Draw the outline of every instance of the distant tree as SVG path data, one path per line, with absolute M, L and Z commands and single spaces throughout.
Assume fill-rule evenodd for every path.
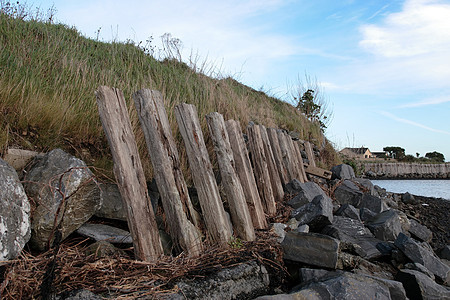
M 323 90 L 323 87 L 318 83 L 317 79 L 305 74 L 305 80 L 298 79 L 298 82 L 294 89 L 292 89 L 291 94 L 296 108 L 302 112 L 309 120 L 318 124 L 323 132 L 331 120 L 332 116 L 332 111 L 329 107 L 329 102 Z
M 417 152 L 416 155 L 417 159 L 418 157 L 419 159 L 420 153 Z
M 441 163 L 445 162 L 445 159 L 443 154 L 435 151 L 433 152 L 426 153 L 425 157 L 433 161 L 433 162 L 437 162 Z
M 412 162 L 416 161 L 416 158 L 412 155 L 406 155 L 400 160 L 403 162 Z
M 383 148 L 383 151 L 388 152 L 388 156 L 391 158 L 393 158 L 401 160 L 405 155 L 405 149 L 397 146 L 389 146 Z

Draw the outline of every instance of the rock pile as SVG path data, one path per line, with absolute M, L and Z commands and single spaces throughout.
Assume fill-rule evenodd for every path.
M 166 299 L 180 299 L 187 296 L 191 299 L 229 298 L 290 299 L 450 299 L 450 252 L 448 242 L 448 224 L 437 240 L 433 234 L 438 230 L 420 219 L 414 212 L 414 206 L 423 209 L 423 199 L 408 194 L 400 195 L 392 194 L 372 184 L 369 180 L 356 178 L 350 166 L 342 165 L 333 168 L 333 180 L 323 183 L 326 189 L 313 182 L 302 183 L 294 180 L 285 186 L 286 193 L 291 196 L 287 204 L 292 208 L 288 222 L 271 224 L 283 252 L 285 265 L 290 275 L 289 289 L 280 290 L 278 294 L 262 296 L 270 291 L 270 275 L 262 264 L 252 261 L 222 270 L 215 275 L 188 281 L 180 281 L 177 285 L 180 291 Z M 90 224 L 93 216 L 123 223 L 127 220 L 116 185 L 98 183 L 91 172 L 82 161 L 57 149 L 36 157 L 21 182 L 15 170 L 4 161 L 0 159 L 0 261 L 15 260 L 27 243 L 36 250 L 49 249 L 55 241 L 63 240 L 74 232 L 96 241 L 89 250 L 100 257 L 112 253 L 122 253 L 109 243 L 132 243 L 130 234 L 125 230 L 102 224 Z M 160 234 L 166 247 L 165 252 L 170 254 L 172 248 L 170 238 L 160 226 Z M 155 186 L 150 192 L 153 206 L 157 208 L 159 195 Z
M 284 253 L 285 263 L 291 274 L 293 287 L 288 293 L 261 297 L 256 299 L 418 299 L 450 299 L 450 262 L 444 258 L 449 246 L 444 247 L 437 255 L 429 243 L 432 238 L 432 232 L 417 219 L 397 209 L 404 201 L 409 205 L 421 205 L 419 201 L 411 200 L 411 195 L 402 196 L 392 194 L 372 185 L 370 181 L 356 178 L 347 165 L 333 168 L 335 180 L 328 183 L 334 193 L 329 197 L 314 183 L 291 182 L 287 186 L 294 197 L 288 203 L 294 208 L 291 215 L 297 222 L 293 224 L 309 226 L 310 232 L 299 232 L 298 228 L 281 224 L 272 224 L 277 228 L 284 228 L 285 232 L 275 231 L 279 236 Z

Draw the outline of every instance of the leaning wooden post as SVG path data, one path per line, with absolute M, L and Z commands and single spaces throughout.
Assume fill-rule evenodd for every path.
M 256 181 L 261 197 L 266 214 L 272 216 L 276 214 L 276 205 L 269 173 L 267 163 L 267 159 L 264 148 L 261 136 L 260 127 L 255 125 L 251 125 L 247 127 L 248 132 L 249 144 L 249 148 L 254 168 L 255 177 Z
M 303 159 L 301 153 L 300 146 L 300 142 L 298 141 L 292 141 L 294 145 L 295 154 L 298 162 L 298 166 L 302 176 L 305 182 L 309 181 L 304 168 L 304 166 Z
M 280 145 L 280 149 L 282 154 L 283 163 L 288 173 L 289 181 L 296 179 L 300 181 L 300 182 L 304 182 L 302 177 L 300 175 L 299 168 L 298 170 L 297 165 L 294 160 L 293 153 L 292 153 L 289 141 L 291 138 L 281 130 L 278 130 L 277 132 L 279 140 Z
M 206 116 L 210 134 L 214 145 L 214 149 L 216 154 L 223 186 L 226 194 L 230 209 L 233 226 L 237 236 L 247 241 L 252 241 L 255 239 L 255 235 L 248 207 L 245 198 L 242 186 L 234 168 L 234 160 L 228 135 L 225 127 L 225 123 L 222 115 L 216 112 L 214 112 L 207 115 Z
M 163 250 L 154 214 L 148 193 L 144 174 L 131 125 L 123 93 L 118 89 L 101 86 L 96 92 L 97 102 L 100 118 L 112 153 L 114 164 L 114 174 L 118 182 L 118 186 L 127 211 L 128 223 L 133 240 L 135 254 L 137 258 L 146 261 L 154 261 L 163 254 Z
M 267 223 L 260 197 L 257 187 L 250 160 L 239 122 L 232 120 L 225 121 L 225 123 L 232 150 L 235 163 L 235 168 L 240 180 L 252 219 L 254 228 L 259 229 L 264 229 L 267 227 Z
M 141 125 L 143 130 L 153 167 L 156 181 L 166 215 L 169 231 L 177 246 L 182 249 L 195 256 L 200 254 L 202 249 L 201 239 L 201 235 L 199 231 L 187 218 L 185 212 L 189 214 L 194 223 L 198 218 L 197 214 L 193 208 L 188 192 L 184 178 L 181 171 L 178 152 L 171 131 L 170 126 L 164 106 L 161 92 L 144 89 L 135 93 L 133 97 Z
M 282 184 L 286 184 L 289 182 L 287 170 L 283 162 L 282 152 L 281 152 L 279 139 L 278 138 L 277 130 L 273 128 L 267 128 L 267 132 L 270 143 L 279 175 L 282 182 Z
M 309 163 L 310 166 L 315 167 L 316 167 L 316 165 L 313 152 L 311 143 L 307 141 L 304 142 L 305 151 L 307 155 Z
M 180 104 L 175 107 L 175 113 L 178 125 L 185 145 L 190 168 L 194 184 L 197 189 L 199 200 L 201 206 L 206 227 L 212 240 L 223 246 L 227 246 L 232 234 L 232 230 L 221 201 L 217 184 L 214 175 L 204 140 L 195 106 L 188 104 Z
M 254 125 L 260 127 L 260 131 L 264 149 L 266 155 L 267 161 L 268 170 L 273 191 L 275 200 L 278 201 L 282 201 L 284 196 L 283 188 L 279 174 L 274 157 L 267 133 L 267 129 L 262 125 Z

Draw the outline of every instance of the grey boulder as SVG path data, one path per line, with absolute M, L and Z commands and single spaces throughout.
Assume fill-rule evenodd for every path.
M 344 164 L 340 164 L 342 165 L 339 165 L 332 167 L 331 171 L 332 173 L 332 179 L 353 179 L 355 178 L 355 174 L 353 169 L 350 165 Z
M 132 244 L 132 239 L 131 235 L 128 231 L 118 228 L 107 225 L 101 224 L 94 224 L 86 223 L 81 226 L 76 232 L 81 235 L 91 238 L 97 241 L 105 241 L 111 243 L 128 244 Z
M 361 200 L 361 202 L 359 208 L 366 208 L 376 213 L 380 213 L 387 209 L 387 205 L 385 204 L 383 200 L 378 197 L 370 195 L 371 194 L 364 194 Z
M 127 215 L 125 207 L 124 208 L 123 203 L 119 189 L 117 185 L 112 183 L 99 184 L 101 192 L 101 204 L 100 208 L 96 211 L 95 215 L 102 218 L 114 219 L 116 220 L 127 221 Z
M 259 295 L 263 295 L 267 293 L 270 281 L 268 273 L 265 267 L 256 263 L 255 260 L 247 263 L 241 264 L 235 267 L 224 269 L 213 275 L 191 280 L 183 280 L 176 283 L 179 292 L 163 298 L 172 300 L 193 299 L 252 299 Z
M 372 233 L 366 228 L 362 222 L 357 220 L 340 216 L 335 216 L 332 225 L 325 227 L 322 232 L 323 233 L 333 237 L 341 241 L 341 249 L 345 248 L 352 252 L 356 253 L 363 258 L 370 259 L 379 257 L 383 254 L 378 250 L 377 245 L 380 241 L 374 237 Z
M 396 211 L 392 210 L 387 210 L 377 215 L 366 222 L 366 225 L 375 236 L 379 239 L 385 241 L 394 241 L 397 237 L 402 231 L 402 225 L 401 220 L 399 215 Z
M 335 214 L 338 216 L 340 216 L 350 218 L 356 220 L 361 221 L 360 216 L 360 212 L 353 206 L 349 204 L 344 204 L 337 210 Z
M 325 193 L 316 183 L 312 182 L 308 182 L 304 183 L 300 183 L 296 185 L 298 185 L 297 194 L 295 197 L 288 201 L 288 204 L 295 209 L 296 209 L 308 203 L 312 202 L 312 201 L 316 196 L 321 195 L 325 197 L 327 197 Z
M 429 277 L 421 272 L 415 270 L 403 269 L 398 272 L 395 279 L 401 282 L 405 288 L 407 297 L 412 300 L 419 299 L 450 299 L 450 289 L 444 286 L 438 284 Z
M 428 242 L 432 241 L 432 235 L 433 237 L 432 231 L 427 228 L 426 226 L 422 225 L 414 219 L 410 219 L 409 221 L 410 225 L 409 232 L 410 232 L 412 236 L 421 241 Z
M 39 250 L 43 250 L 52 245 L 55 234 L 54 229 L 59 227 L 63 239 L 72 233 L 88 220 L 98 210 L 101 205 L 100 191 L 92 173 L 87 167 L 84 162 L 65 152 L 60 149 L 56 149 L 44 155 L 36 157 L 32 165 L 25 178 L 26 182 L 24 185 L 25 190 L 29 198 L 33 198 L 38 204 L 34 212 L 32 220 L 32 232 L 30 242 L 33 246 Z
M 261 300 L 284 299 L 288 300 L 305 299 L 311 300 L 334 299 L 359 300 L 364 299 L 377 299 L 381 300 L 402 299 L 407 299 L 406 294 L 400 282 L 381 280 L 368 276 L 364 276 L 346 272 L 331 278 L 317 282 L 313 282 L 305 286 L 300 290 L 287 294 L 260 297 L 255 299 Z
M 363 195 L 359 188 L 356 184 L 349 180 L 345 180 L 340 184 L 338 185 L 334 192 L 335 197 L 337 202 L 342 205 L 345 204 L 349 204 L 355 207 L 359 207 L 360 204 L 362 199 Z
M 307 224 L 312 231 L 319 231 L 327 225 L 331 224 L 333 217 L 333 206 L 332 201 L 329 197 L 321 195 L 317 195 L 311 202 L 304 205 L 292 211 L 291 216 L 298 220 L 300 225 Z
M 0 158 L 0 261 L 9 260 L 17 258 L 23 248 L 30 238 L 31 227 L 30 224 L 30 204 L 26 195 L 23 187 L 14 168 Z
M 335 269 L 337 266 L 340 242 L 338 240 L 326 235 L 311 233 L 291 232 L 287 232 L 282 244 L 281 243 L 284 253 L 284 258 L 294 261 L 308 264 L 320 267 L 331 268 Z
M 448 286 L 450 283 L 450 267 L 441 261 L 431 250 L 424 247 L 415 241 L 411 238 L 402 233 L 397 237 L 394 243 L 408 258 L 414 262 L 422 265 L 432 273 L 443 282 Z

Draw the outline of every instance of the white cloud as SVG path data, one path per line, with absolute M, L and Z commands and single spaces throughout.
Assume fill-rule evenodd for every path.
M 448 83 L 450 79 L 450 17 L 450 1 L 406 0 L 400 11 L 393 13 L 384 13 L 381 19 L 377 18 L 377 23 L 364 25 L 359 28 L 362 35 L 359 43 L 360 49 L 364 51 L 352 61 L 341 67 L 336 71 L 335 79 L 326 79 L 338 85 L 344 85 L 356 93 L 395 95 L 415 94 L 419 91 L 427 91 L 433 98 L 437 91 L 441 94 L 450 92 Z
M 441 97 L 438 97 L 428 98 L 421 101 L 409 103 L 399 106 L 401 108 L 424 107 L 422 106 L 425 106 L 436 105 L 444 103 L 450 102 L 450 96 L 445 96 Z
M 380 113 L 385 116 L 398 122 L 399 122 L 417 127 L 433 132 L 440 133 L 448 135 L 450 135 L 450 132 L 433 128 L 427 126 L 416 122 L 398 117 L 389 112 L 381 111 Z
M 191 1 L 169 0 L 144 1 L 132 0 L 126 2 L 114 0 L 110 1 L 92 1 L 74 5 L 70 12 L 61 17 L 65 19 L 69 18 L 83 32 L 94 37 L 94 33 L 101 25 L 104 40 L 108 40 L 117 35 L 121 41 L 129 38 L 138 42 L 144 41 L 151 35 L 154 39 L 154 43 L 159 48 L 159 37 L 165 33 L 169 33 L 174 37 L 179 38 L 183 44 L 183 56 L 186 60 L 192 52 L 198 54 L 201 61 L 206 59 L 210 62 L 221 62 L 227 69 L 222 71 L 231 74 L 242 71 L 244 64 L 246 70 L 250 70 L 253 81 L 257 78 L 262 80 L 269 70 L 274 61 L 286 59 L 292 55 L 309 51 L 296 45 L 295 37 L 273 31 L 273 25 L 280 20 L 269 17 L 271 13 L 282 8 L 292 0 L 241 0 L 219 1 L 201 0 Z M 267 15 L 265 22 L 259 19 Z M 109 27 L 113 27 L 113 33 L 110 33 Z
M 449 57 L 448 50 L 450 47 L 450 4 L 439 1 L 409 0 L 405 2 L 402 12 L 389 14 L 381 25 L 365 25 L 360 28 L 363 35 L 363 40 L 359 44 L 365 49 L 377 55 L 388 57 L 408 57 L 425 54 L 429 54 L 441 52 L 446 52 L 447 57 Z

